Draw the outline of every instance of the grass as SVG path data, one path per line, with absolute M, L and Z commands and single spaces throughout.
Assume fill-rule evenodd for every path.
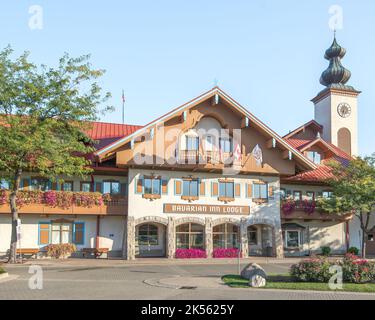
M 324 291 L 332 291 L 329 287 L 327 283 L 296 282 L 288 275 L 269 275 L 267 281 L 266 285 L 263 289 L 276 289 L 299 290 Z M 375 283 L 360 284 L 346 283 L 343 286 L 343 290 L 338 290 L 336 291 L 355 292 L 360 292 L 375 293 Z M 222 279 L 226 285 L 235 288 L 249 288 L 248 281 L 238 275 L 226 275 L 222 277 Z

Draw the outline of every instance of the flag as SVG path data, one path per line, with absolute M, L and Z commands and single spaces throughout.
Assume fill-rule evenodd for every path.
M 122 102 L 125 103 L 125 99 L 124 90 L 122 92 Z
M 260 166 L 261 166 L 263 162 L 263 158 L 262 151 L 259 145 L 257 144 L 254 148 L 252 152 L 252 154 L 255 160 L 257 165 Z
M 239 161 L 241 158 L 241 149 L 239 144 L 237 143 L 235 147 L 233 155 L 234 155 L 234 159 L 235 161 Z

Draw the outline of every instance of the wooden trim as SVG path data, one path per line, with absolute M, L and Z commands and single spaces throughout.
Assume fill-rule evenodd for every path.
M 233 197 L 234 198 L 230 197 L 218 197 L 218 201 L 227 202 L 231 202 L 235 201 L 235 198 Z
M 160 199 L 161 197 L 161 195 L 159 194 L 144 194 L 141 196 L 145 199 L 149 199 L 151 200 Z
M 197 196 L 181 196 L 181 199 L 187 201 L 195 201 L 199 200 L 199 197 Z

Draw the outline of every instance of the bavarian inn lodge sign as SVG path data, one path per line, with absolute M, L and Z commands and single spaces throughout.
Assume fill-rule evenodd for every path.
M 241 206 L 219 205 L 214 205 L 192 204 L 170 204 L 166 203 L 164 206 L 164 213 L 191 213 L 214 214 L 225 214 L 250 215 L 250 206 Z

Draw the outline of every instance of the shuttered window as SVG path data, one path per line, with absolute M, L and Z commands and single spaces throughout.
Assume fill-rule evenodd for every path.
M 48 245 L 50 242 L 50 223 L 44 222 L 40 223 L 39 224 L 39 245 Z
M 253 199 L 257 199 L 266 200 L 268 199 L 268 185 L 265 183 L 254 183 L 253 186 Z

